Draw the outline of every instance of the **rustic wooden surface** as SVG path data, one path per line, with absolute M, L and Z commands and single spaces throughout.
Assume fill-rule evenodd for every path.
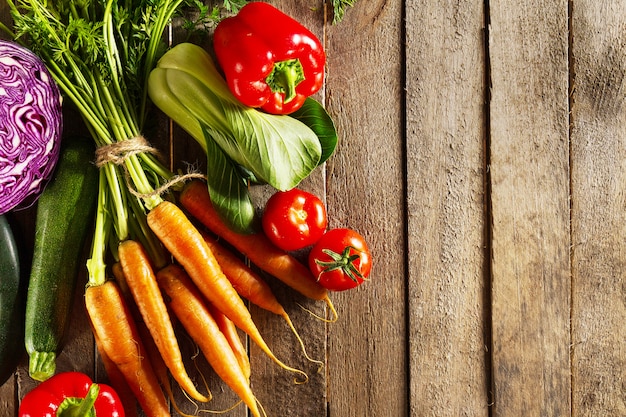
M 376 257 L 371 281 L 354 291 L 332 295 L 341 319 L 335 324 L 320 323 L 296 306 L 298 302 L 316 310 L 324 307 L 299 299 L 278 284 L 272 284 L 295 321 L 312 356 L 325 359 L 323 373 L 304 360 L 291 334 L 280 320 L 253 308 L 254 318 L 279 357 L 310 372 L 311 382 L 294 386 L 292 378 L 251 345 L 252 385 L 269 416 L 319 417 L 386 416 L 626 416 L 626 109 L 624 105 L 626 61 L 626 6 L 622 2 L 589 0 L 453 1 L 359 0 L 339 26 L 327 23 L 323 0 L 272 0 L 274 4 L 301 20 L 324 40 L 328 56 L 327 81 L 319 97 L 336 122 L 341 139 L 336 155 L 301 185 L 324 196 L 332 226 L 351 226 L 364 233 Z M 105 380 L 83 313 L 82 296 L 76 298 L 74 322 L 59 360 L 59 370 L 76 369 Z M 20 397 L 34 386 L 23 365 L 0 390 L 0 415 L 15 416 Z M 171 137 L 179 138 L 170 148 L 175 163 L 195 157 L 197 150 L 175 129 Z M 208 378 L 216 398 L 209 408 L 225 409 L 237 402 L 229 391 Z M 27 212 L 19 215 L 26 246 L 31 238 Z M 257 188 L 254 195 L 261 204 L 271 191 Z M 178 405 L 188 414 L 194 407 L 180 395 Z M 241 405 L 225 415 L 245 416 L 247 411 Z M 2 18 L 6 20 L 6 4 L 0 3 Z M 201 373 L 212 376 L 198 360 Z

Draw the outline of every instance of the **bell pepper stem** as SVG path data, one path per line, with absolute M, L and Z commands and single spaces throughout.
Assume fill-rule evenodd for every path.
M 296 86 L 305 79 L 302 65 L 299 59 L 289 59 L 291 60 L 280 61 L 275 63 L 272 71 L 265 80 L 273 92 L 282 92 L 285 96 L 283 102 L 288 103 L 296 97 Z
M 95 402 L 98 397 L 100 388 L 98 384 L 93 383 L 90 387 L 85 397 L 79 400 L 79 402 L 74 404 L 69 405 L 67 408 L 62 409 L 58 415 L 60 417 L 86 417 L 94 415 L 93 411 Z

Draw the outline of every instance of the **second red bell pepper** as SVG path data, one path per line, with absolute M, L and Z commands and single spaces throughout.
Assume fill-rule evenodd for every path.
M 107 385 L 94 383 L 87 375 L 79 372 L 64 372 L 56 375 L 41 383 L 24 397 L 20 405 L 19 412 L 19 417 L 125 417 L 122 403 L 116 392 Z
M 273 114 L 289 114 L 301 107 L 307 97 L 313 95 L 321 88 L 324 78 L 324 69 L 326 58 L 321 42 L 314 34 L 297 21 L 268 3 L 260 2 L 250 2 L 240 9 L 237 15 L 222 20 L 216 27 L 213 39 L 216 56 L 231 91 L 245 105 L 258 108 Z

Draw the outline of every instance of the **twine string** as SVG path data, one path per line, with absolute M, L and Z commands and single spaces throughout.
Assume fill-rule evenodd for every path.
M 149 144 L 143 136 L 138 136 L 125 140 L 116 142 L 100 147 L 96 149 L 96 166 L 100 168 L 107 163 L 112 163 L 116 165 L 122 165 L 130 156 L 144 152 L 158 156 L 159 154 L 157 149 L 149 145 Z
M 167 181 L 157 188 L 148 193 L 139 193 L 132 184 L 132 180 L 128 168 L 124 163 L 130 156 L 142 153 L 148 153 L 159 157 L 160 155 L 157 149 L 151 146 L 143 136 L 136 136 L 136 137 L 102 146 L 96 149 L 96 158 L 95 163 L 96 167 L 100 168 L 109 162 L 123 167 L 125 181 L 130 193 L 139 198 L 148 198 L 166 193 L 170 189 L 176 185 L 194 178 L 206 179 L 205 175 L 190 169 L 186 174 L 174 175 Z

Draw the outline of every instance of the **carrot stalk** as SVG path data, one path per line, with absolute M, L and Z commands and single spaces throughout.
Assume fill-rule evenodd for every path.
M 273 293 L 269 285 L 243 261 L 206 233 L 202 233 L 204 240 L 214 254 L 224 273 L 238 293 L 252 303 L 283 318 L 297 339 L 301 347 L 306 358 L 312 362 L 318 363 L 321 367 L 323 363 L 310 357 L 307 352 L 304 343 L 296 329 L 290 317 Z
M 228 227 L 220 218 L 213 206 L 205 183 L 199 180 L 192 180 L 186 184 L 180 195 L 180 203 L 196 219 L 215 234 L 223 238 L 260 268 L 270 274 L 301 294 L 313 300 L 322 300 L 326 302 L 336 320 L 337 314 L 325 288 L 320 285 L 307 267 L 288 253 L 277 247 L 262 233 L 240 234 Z
M 157 279 L 160 285 L 170 298 L 170 306 L 189 335 L 199 346 L 205 357 L 216 373 L 242 400 L 256 417 L 260 417 L 257 401 L 234 353 L 228 341 L 205 305 L 203 296 L 183 269 L 177 265 L 171 264 L 160 270 L 157 274 Z
M 197 391 L 184 366 L 181 353 L 171 320 L 156 279 L 149 257 L 143 247 L 138 241 L 128 240 L 120 243 L 118 250 L 120 261 L 126 281 L 146 325 L 162 357 L 164 362 L 174 378 L 191 397 L 198 401 L 207 402 L 208 398 Z
M 275 356 L 262 337 L 243 301 L 223 272 L 214 255 L 204 240 L 201 234 L 178 206 L 168 201 L 164 201 L 148 213 L 148 224 L 155 234 L 174 257 L 182 266 L 198 288 L 213 305 L 221 311 L 252 339 L 266 354 L 280 366 L 287 370 L 298 373 L 308 379 L 307 375 L 303 371 L 290 367 L 282 362 Z
M 169 417 L 170 415 L 165 397 L 149 361 L 143 357 L 145 348 L 138 334 L 137 327 L 118 287 L 114 281 L 107 281 L 102 285 L 88 286 L 85 292 L 85 300 L 87 311 L 93 327 L 94 333 L 101 343 L 102 349 L 115 364 L 123 375 L 142 408 L 148 417 Z

